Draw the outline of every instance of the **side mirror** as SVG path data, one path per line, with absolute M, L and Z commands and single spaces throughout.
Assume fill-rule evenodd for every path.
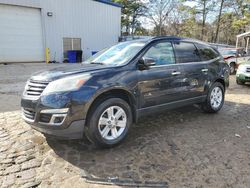
M 143 69 L 141 70 L 146 69 L 148 68 L 148 67 L 156 65 L 156 61 L 152 58 L 148 58 L 142 57 L 144 58 L 140 59 L 138 63 L 139 63 L 139 69 Z

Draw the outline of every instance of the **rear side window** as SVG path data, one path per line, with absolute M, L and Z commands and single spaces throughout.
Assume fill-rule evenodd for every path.
M 201 61 L 199 54 L 197 49 L 193 43 L 183 42 L 174 42 L 175 51 L 176 55 L 176 59 L 178 63 L 182 63 L 197 62 Z
M 203 61 L 205 61 L 213 59 L 219 56 L 219 53 L 211 47 L 204 45 L 200 44 L 196 44 L 197 47 L 199 51 L 199 53 Z

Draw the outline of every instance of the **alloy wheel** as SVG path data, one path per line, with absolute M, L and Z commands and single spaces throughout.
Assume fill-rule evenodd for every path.
M 213 88 L 213 89 L 210 96 L 210 102 L 213 109 L 215 109 L 219 108 L 223 100 L 223 93 L 221 88 L 220 87 L 217 87 Z
M 106 109 L 99 118 L 98 127 L 99 132 L 102 137 L 103 138 L 110 141 L 114 140 L 120 137 L 124 131 L 127 125 L 127 117 L 126 113 L 121 107 L 117 106 L 111 106 Z

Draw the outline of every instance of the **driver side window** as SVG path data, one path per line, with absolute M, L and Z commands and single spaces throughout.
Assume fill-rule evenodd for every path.
M 161 42 L 156 44 L 149 49 L 144 56 L 146 58 L 151 58 L 155 60 L 156 66 L 163 65 L 175 64 L 175 58 L 173 48 L 171 43 L 169 42 Z

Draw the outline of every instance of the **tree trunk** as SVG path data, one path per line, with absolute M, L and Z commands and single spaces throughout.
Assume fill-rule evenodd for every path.
M 220 26 L 221 16 L 224 2 L 224 0 L 221 0 L 220 10 L 219 13 L 217 25 L 215 38 L 214 41 L 216 44 L 218 41 L 218 37 Z
M 203 1 L 203 6 L 202 15 L 203 17 L 202 24 L 201 39 L 202 41 L 204 37 L 205 26 L 206 18 L 206 0 Z
M 131 23 L 131 33 L 132 37 L 134 37 L 135 27 L 136 19 L 134 15 Z
M 159 28 L 159 36 L 163 35 L 162 34 L 162 22 L 161 15 L 160 15 Z

